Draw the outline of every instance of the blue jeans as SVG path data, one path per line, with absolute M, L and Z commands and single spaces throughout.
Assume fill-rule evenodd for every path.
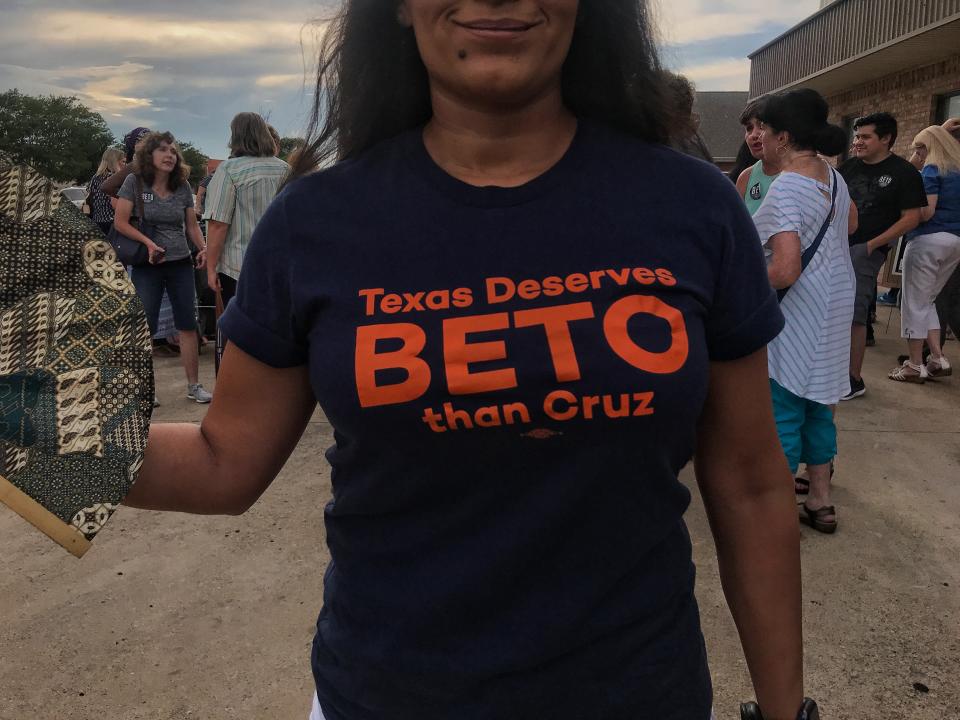
M 153 265 L 148 264 L 132 267 L 131 279 L 143 304 L 152 336 L 156 332 L 163 293 L 165 288 L 172 304 L 175 328 L 180 331 L 195 331 L 197 327 L 195 308 L 196 300 L 196 293 L 192 259 L 185 259 Z

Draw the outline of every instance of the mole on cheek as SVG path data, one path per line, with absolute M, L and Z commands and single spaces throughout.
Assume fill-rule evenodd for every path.
M 468 55 L 467 51 L 463 49 L 462 49 L 458 51 L 458 58 L 462 60 L 466 59 Z

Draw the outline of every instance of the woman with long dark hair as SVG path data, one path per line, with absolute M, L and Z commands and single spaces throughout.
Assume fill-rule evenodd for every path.
M 691 497 L 677 476 L 691 458 L 712 521 L 724 583 L 764 713 L 777 720 L 796 717 L 803 695 L 798 528 L 789 475 L 773 422 L 764 347 L 783 327 L 754 227 L 730 183 L 709 166 L 664 147 L 672 124 L 646 3 L 629 0 L 579 3 L 575 0 L 349 0 L 331 29 L 320 66 L 311 139 L 294 163 L 292 178 L 261 220 L 247 254 L 237 295 L 221 322 L 228 339 L 215 399 L 202 425 L 154 425 L 142 473 L 127 502 L 136 506 L 206 513 L 244 512 L 266 489 L 296 444 L 318 402 L 336 431 L 329 453 L 334 494 L 324 514 L 331 557 L 312 656 L 317 695 L 313 716 L 330 719 L 573 718 L 708 720 L 713 696 L 696 603 L 690 540 L 682 517 Z
M 156 334 L 162 298 L 165 290 L 170 299 L 176 328 L 179 332 L 181 356 L 187 380 L 187 397 L 199 403 L 209 403 L 212 395 L 199 383 L 198 339 L 195 306 L 194 264 L 188 244 L 188 237 L 198 250 L 196 267 L 204 268 L 206 247 L 197 222 L 192 193 L 188 181 L 189 172 L 173 136 L 168 132 L 154 132 L 146 136 L 136 147 L 132 172 L 121 185 L 114 224 L 119 232 L 144 244 L 149 251 L 149 263 L 132 268 L 131 278 L 143 303 L 152 336 Z M 148 236 L 129 221 L 136 214 L 147 227 L 153 228 L 153 237 Z
M 850 389 L 848 373 L 849 345 L 856 282 L 848 250 L 847 236 L 856 230 L 857 214 L 843 178 L 822 158 L 840 154 L 847 142 L 843 129 L 828 122 L 828 104 L 815 90 L 801 89 L 773 96 L 766 101 L 760 111 L 764 152 L 781 170 L 753 217 L 768 256 L 768 273 L 771 285 L 781 293 L 781 307 L 786 319 L 785 329 L 769 346 L 769 375 L 779 436 L 793 474 L 803 462 L 809 475 L 809 496 L 803 506 L 802 520 L 818 531 L 832 534 L 837 528 L 837 514 L 830 500 L 831 464 L 837 453 L 837 435 L 832 409 Z

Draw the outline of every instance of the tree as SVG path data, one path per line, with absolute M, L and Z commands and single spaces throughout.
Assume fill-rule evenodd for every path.
M 292 154 L 304 145 L 304 139 L 297 137 L 281 137 L 279 157 L 287 162 Z
M 206 168 L 209 158 L 189 142 L 183 141 L 178 141 L 178 146 L 184 158 L 185 163 L 190 166 L 190 171 L 189 182 L 192 188 L 197 188 L 199 183 L 206 174 Z
M 116 142 L 103 117 L 82 104 L 74 96 L 58 96 L 32 97 L 14 89 L 0 94 L 0 152 L 5 152 L 17 161 L 29 164 L 50 179 L 66 182 L 73 181 L 84 183 L 95 173 L 104 150 Z

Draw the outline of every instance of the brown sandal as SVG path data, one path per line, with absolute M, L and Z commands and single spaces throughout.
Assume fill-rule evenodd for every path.
M 828 534 L 832 534 L 836 532 L 838 525 L 836 518 L 835 506 L 827 506 L 814 510 L 810 509 L 805 502 L 802 506 L 803 513 L 800 516 L 800 521 L 805 524 L 822 533 Z M 834 520 L 823 520 L 829 516 L 833 516 Z

